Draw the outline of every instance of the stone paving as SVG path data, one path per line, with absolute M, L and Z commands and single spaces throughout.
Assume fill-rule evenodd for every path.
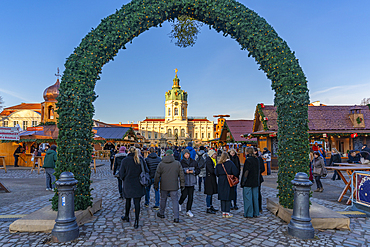
M 351 231 L 339 231 L 333 230 L 315 231 L 315 239 L 305 241 L 293 238 L 287 235 L 287 225 L 278 218 L 265 209 L 260 217 L 249 219 L 243 218 L 242 200 L 238 201 L 239 210 L 233 211 L 234 217 L 226 219 L 219 214 L 209 215 L 205 213 L 205 195 L 201 192 L 196 191 L 192 210 L 194 218 L 186 217 L 184 212 L 180 212 L 180 224 L 174 223 L 171 207 L 171 202 L 168 202 L 165 219 L 157 218 L 155 209 L 143 207 L 144 200 L 142 200 L 142 209 L 139 229 L 135 230 L 132 223 L 123 223 L 120 218 L 124 210 L 124 200 L 118 199 L 117 182 L 109 170 L 109 164 L 97 168 L 97 174 L 92 173 L 93 185 L 93 197 L 103 197 L 103 209 L 95 214 L 95 220 L 80 227 L 80 238 L 70 243 L 62 244 L 50 243 L 51 234 L 41 233 L 20 233 L 12 234 L 7 231 L 11 222 L 0 222 L 0 246 L 111 246 L 240 246 L 370 246 L 370 221 L 366 218 L 351 219 Z M 28 214 L 41 208 L 48 204 L 52 194 L 0 208 L 0 214 Z M 344 205 L 319 199 L 313 198 L 312 200 L 335 210 L 344 210 Z M 272 188 L 262 187 L 263 199 L 276 196 L 277 190 Z M 28 176 L 20 171 L 10 172 L 5 176 Z M 151 207 L 153 205 L 154 194 L 152 190 Z M 214 203 L 218 207 L 220 203 L 217 199 Z M 238 194 L 241 199 L 241 191 L 239 187 Z M 5 175 L 0 171 L 0 179 Z M 131 212 L 132 222 L 135 214 Z

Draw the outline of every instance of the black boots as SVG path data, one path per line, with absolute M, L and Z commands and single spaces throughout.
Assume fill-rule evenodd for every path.
M 130 222 L 129 216 L 122 216 L 121 218 L 123 221 Z
M 134 229 L 138 229 L 139 225 L 139 219 L 135 219 L 134 228 Z

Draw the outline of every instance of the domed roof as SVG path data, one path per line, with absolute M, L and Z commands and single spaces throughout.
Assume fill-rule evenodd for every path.
M 176 75 L 174 79 L 173 80 L 173 84 L 172 89 L 166 92 L 165 95 L 166 101 L 171 100 L 180 100 L 187 101 L 188 93 L 183 90 L 182 90 L 180 85 L 179 84 L 180 79 L 177 76 L 177 72 Z
M 45 101 L 50 102 L 57 102 L 57 100 L 56 99 L 59 94 L 59 90 L 60 84 L 59 78 L 58 78 L 55 84 L 45 89 L 44 94 L 43 92 L 43 97 Z

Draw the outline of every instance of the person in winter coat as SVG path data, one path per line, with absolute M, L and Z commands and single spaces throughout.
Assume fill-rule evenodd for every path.
M 185 200 L 187 197 L 188 199 L 186 209 L 186 215 L 190 217 L 194 216 L 192 212 L 191 213 L 191 208 L 193 203 L 194 187 L 197 183 L 197 176 L 200 172 L 200 170 L 196 161 L 191 158 L 190 157 L 190 153 L 186 148 L 183 157 L 181 161 L 181 165 L 183 169 L 185 180 L 185 187 L 183 191 L 182 189 L 181 196 L 179 202 L 179 211 L 181 211 L 181 206 Z
M 257 158 L 259 162 L 260 173 L 259 180 L 258 195 L 259 193 L 258 199 L 259 211 L 261 214 L 262 210 L 262 200 L 261 185 L 264 180 L 262 174 L 264 171 L 265 173 L 265 168 L 264 161 L 262 157 L 258 155 L 258 149 L 254 147 L 254 153 Z
M 201 191 L 201 186 L 202 182 L 205 183 L 206 171 L 206 163 L 207 153 L 205 152 L 205 148 L 204 146 L 200 146 L 195 158 L 195 160 L 198 164 L 198 166 L 200 170 L 200 172 L 198 176 L 198 180 L 199 192 Z M 205 185 L 204 186 L 205 188 Z
M 146 208 L 147 207 L 149 206 L 150 198 L 150 190 L 153 183 L 154 185 L 154 179 L 157 168 L 162 159 L 157 155 L 155 149 L 152 147 L 150 147 L 149 150 L 149 154 L 145 160 L 149 170 L 149 174 L 151 178 L 151 182 L 149 186 L 146 187 L 145 204 Z M 159 190 L 155 190 L 155 205 L 153 208 L 153 209 L 158 210 L 159 208 L 159 203 L 160 197 Z
M 217 162 L 216 163 L 217 153 L 212 149 L 210 149 L 207 154 L 206 161 L 206 174 L 205 185 L 204 194 L 206 194 L 206 200 L 207 210 L 206 212 L 210 214 L 214 214 L 219 210 L 215 208 L 214 208 L 212 203 L 213 199 L 213 195 L 218 193 L 217 183 L 217 179 L 215 173 L 215 169 Z
M 314 154 L 314 160 L 313 158 L 312 163 L 313 170 L 312 172 L 316 182 L 317 188 L 314 192 L 323 192 L 323 186 L 320 180 L 322 175 L 323 175 L 323 170 L 325 167 L 324 158 L 320 155 L 319 151 L 315 151 Z
M 172 201 L 174 216 L 174 222 L 179 224 L 179 204 L 178 199 L 179 179 L 180 177 L 180 187 L 182 190 L 185 189 L 185 182 L 184 173 L 180 162 L 175 160 L 173 156 L 173 151 L 170 149 L 166 151 L 166 155 L 159 164 L 156 171 L 154 179 L 154 186 L 155 190 L 158 190 L 160 180 L 160 208 L 157 214 L 158 218 L 164 218 L 165 216 L 164 214 L 166 206 L 167 199 L 167 195 L 170 194 Z
M 186 148 L 190 153 L 190 158 L 194 159 L 195 161 L 196 152 L 192 146 L 193 146 L 193 143 L 191 142 L 189 142 L 187 147 Z M 182 152 L 181 155 L 181 159 L 183 159 L 183 156 L 184 152 Z
M 174 154 L 173 157 L 174 155 L 175 160 L 180 161 L 181 159 L 179 150 L 178 146 L 175 146 L 173 150 Z
M 54 191 L 55 186 L 54 181 L 55 183 L 55 176 L 53 175 L 55 171 L 54 169 L 55 167 L 55 163 L 57 160 L 57 153 L 56 151 L 57 147 L 56 145 L 52 145 L 48 151 L 46 153 L 44 160 L 43 168 L 45 169 L 46 179 L 46 190 L 53 191 Z
M 120 167 L 121 167 L 122 160 L 126 158 L 127 155 L 125 151 L 126 151 L 126 147 L 125 146 L 121 146 L 119 149 L 119 153 L 116 154 L 114 159 L 113 174 L 116 178 L 117 176 L 118 187 L 119 195 L 120 193 L 119 199 L 124 199 L 123 192 L 123 185 L 122 181 L 119 176 Z
M 129 216 L 131 205 L 131 199 L 133 199 L 135 207 L 135 220 L 134 227 L 136 230 L 139 226 L 140 203 L 142 196 L 146 195 L 145 194 L 145 188 L 140 182 L 140 175 L 143 171 L 142 170 L 142 164 L 145 171 L 148 172 L 148 170 L 144 162 L 139 158 L 138 149 L 132 146 L 129 150 L 129 152 L 126 158 L 122 160 L 119 174 L 120 178 L 123 182 L 123 193 L 126 200 L 126 205 L 125 216 L 120 217 L 122 220 L 128 222 L 130 221 Z
M 229 156 L 231 161 L 233 162 L 237 169 L 238 173 L 236 176 L 240 179 L 240 161 L 236 151 L 234 148 L 230 148 L 232 149 L 229 149 Z M 235 191 L 234 197 L 231 202 L 232 202 L 231 206 L 231 210 L 237 210 L 239 209 L 237 205 L 237 185 L 233 187 Z
M 271 175 L 271 152 L 265 147 L 262 155 L 267 165 L 267 175 Z
M 336 150 L 338 149 L 332 148 L 332 150 L 331 157 L 329 162 L 329 166 L 339 166 L 334 163 L 340 163 L 342 162 L 340 153 Z M 334 180 L 336 179 L 339 180 L 341 179 L 337 171 L 335 170 L 334 169 L 334 173 L 331 179 Z
M 231 201 L 234 197 L 235 199 L 235 191 L 234 187 L 230 187 L 230 185 L 227 178 L 227 175 L 232 175 L 237 176 L 239 173 L 236 167 L 232 161 L 230 161 L 229 156 L 227 152 L 223 152 L 221 155 L 219 162 L 216 166 L 215 170 L 215 174 L 218 178 L 218 198 L 221 202 L 221 206 L 222 216 L 228 218 L 233 216 L 231 213 L 230 215 Z
M 255 149 L 252 147 L 248 147 L 246 150 L 246 155 L 247 157 L 244 164 L 241 181 L 241 186 L 243 189 L 244 214 L 244 218 L 258 217 L 260 210 L 258 196 L 259 198 L 259 192 L 258 190 L 260 186 L 260 163 L 261 163 L 256 155 Z
M 348 163 L 360 163 L 360 155 L 358 153 L 357 154 L 355 150 L 351 150 L 349 153 L 348 159 Z
M 111 163 L 110 168 L 112 171 L 113 168 L 115 155 L 116 153 L 115 149 L 112 147 L 110 151 L 110 161 Z
M 19 145 L 14 152 L 13 156 L 14 156 L 15 161 L 14 162 L 14 167 L 19 167 L 18 162 L 19 154 L 23 152 L 23 148 L 22 145 Z

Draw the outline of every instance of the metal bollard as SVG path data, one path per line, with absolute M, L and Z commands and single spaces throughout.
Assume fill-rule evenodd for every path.
M 58 212 L 56 222 L 52 231 L 52 242 L 66 242 L 74 240 L 79 237 L 79 228 L 77 224 L 75 215 L 74 210 L 74 194 L 75 186 L 78 181 L 74 177 L 73 173 L 69 172 L 62 172 L 59 178 L 55 183 L 57 187 L 59 193 L 58 208 Z
M 294 193 L 293 214 L 290 222 L 288 226 L 288 234 L 301 239 L 314 239 L 314 229 L 311 223 L 311 219 L 309 213 L 309 201 L 310 187 L 312 186 L 312 182 L 309 179 L 306 173 L 299 172 L 291 182 L 294 186 Z

